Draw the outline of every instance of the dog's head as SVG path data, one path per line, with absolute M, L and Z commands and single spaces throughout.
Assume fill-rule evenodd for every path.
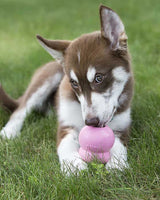
M 83 35 L 73 41 L 47 40 L 38 35 L 37 37 L 42 46 L 50 53 L 53 58 L 62 63 L 65 72 L 69 78 L 71 85 L 81 104 L 83 117 L 87 125 L 104 127 L 111 119 L 120 104 L 124 103 L 126 96 L 123 92 L 126 84 L 130 76 L 130 60 L 127 48 L 127 38 L 123 23 L 117 14 L 112 10 L 104 6 L 100 6 L 101 31 Z

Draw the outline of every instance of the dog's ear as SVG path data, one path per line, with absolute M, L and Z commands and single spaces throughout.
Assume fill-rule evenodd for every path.
M 102 36 L 110 41 L 111 49 L 114 50 L 126 50 L 127 46 L 127 35 L 126 35 L 124 26 L 119 16 L 111 9 L 102 5 L 101 5 L 99 10 L 100 12 L 101 28 L 101 32 Z
M 68 47 L 70 43 L 70 41 L 64 40 L 48 40 L 44 38 L 39 35 L 36 35 L 37 38 L 42 47 L 55 59 L 62 64 L 63 64 L 64 59 L 64 55 L 66 50 Z

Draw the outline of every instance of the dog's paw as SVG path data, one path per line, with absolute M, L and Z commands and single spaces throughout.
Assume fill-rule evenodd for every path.
M 0 132 L 0 136 L 5 139 L 11 139 L 17 136 L 18 133 L 13 129 L 6 127 L 4 127 Z
M 87 163 L 83 161 L 80 157 L 78 153 L 74 153 L 74 154 L 69 157 L 70 158 L 64 159 L 63 159 L 61 163 L 61 167 L 62 173 L 63 171 L 66 175 L 70 176 L 72 174 L 79 174 L 80 171 L 87 169 Z
M 128 162 L 122 159 L 120 160 L 115 158 L 111 158 L 106 164 L 105 167 L 108 171 L 111 171 L 113 169 L 117 169 L 121 171 L 123 171 L 125 169 L 129 168 L 129 166 Z

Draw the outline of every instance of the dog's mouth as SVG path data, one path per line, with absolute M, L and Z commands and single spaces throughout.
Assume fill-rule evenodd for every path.
M 108 121 L 103 122 L 99 122 L 98 127 L 104 127 L 110 122 L 111 122 L 116 111 L 116 107 L 114 107 L 111 114 L 107 120 Z

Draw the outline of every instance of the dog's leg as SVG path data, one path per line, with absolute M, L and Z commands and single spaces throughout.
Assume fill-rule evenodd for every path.
M 129 167 L 127 160 L 127 149 L 126 145 L 128 141 L 129 135 L 129 129 L 131 122 L 130 112 L 130 108 L 125 111 L 119 114 L 117 114 L 109 124 L 109 125 L 112 129 L 115 135 L 115 142 L 110 152 L 111 154 L 111 158 L 109 161 L 106 165 L 106 169 L 117 169 L 122 170 Z
M 58 117 L 59 123 L 59 127 L 57 136 L 57 140 L 58 146 L 57 151 L 59 158 L 59 159 L 61 166 L 62 171 L 66 172 L 69 176 L 70 173 L 75 173 L 77 169 L 82 170 L 87 168 L 87 164 L 81 159 L 78 152 L 79 148 L 79 144 L 78 140 L 79 132 L 84 125 L 84 122 L 82 118 L 81 107 L 79 103 L 75 100 L 70 98 L 71 96 L 68 90 L 67 97 L 64 97 L 64 91 L 66 91 L 67 90 L 63 90 L 62 95 L 60 93 L 59 98 Z
M 41 110 L 43 106 L 44 103 L 51 94 L 55 92 L 63 76 L 63 74 L 60 70 L 56 72 L 55 70 L 49 71 L 50 67 L 46 67 L 39 70 L 38 71 L 34 76 L 31 83 L 25 93 L 21 99 L 19 106 L 11 116 L 10 119 L 6 125 L 1 131 L 0 134 L 2 137 L 13 138 L 18 134 L 19 134 L 21 129 L 23 125 L 23 123 L 26 117 L 32 110 L 37 110 L 35 109 Z M 53 74 L 50 73 L 53 71 Z
M 127 157 L 127 149 L 121 141 L 119 137 L 115 137 L 115 142 L 110 152 L 111 154 L 111 158 L 106 165 L 106 169 L 110 170 L 111 169 L 115 169 L 122 170 L 126 168 L 128 168 L 129 164 L 128 166 Z
M 70 173 L 75 173 L 78 171 L 83 170 L 87 168 L 87 164 L 81 159 L 79 154 L 78 152 L 79 148 L 78 137 L 78 132 L 75 130 L 71 128 L 65 128 L 60 131 L 65 132 L 66 136 L 62 139 L 59 145 L 57 150 L 59 158 L 59 159 L 61 166 L 61 170 L 67 174 L 68 175 L 72 174 Z

